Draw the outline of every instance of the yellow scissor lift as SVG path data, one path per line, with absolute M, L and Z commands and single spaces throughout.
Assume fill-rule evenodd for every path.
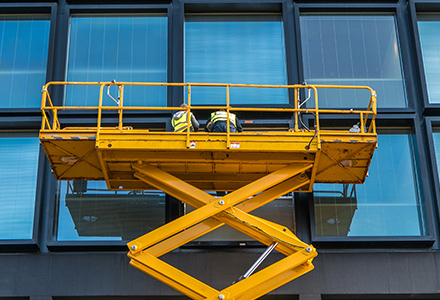
M 312 192 L 314 183 L 336 183 L 355 184 L 364 182 L 377 142 L 375 123 L 376 111 L 376 94 L 371 88 L 362 86 L 288 85 L 284 86 L 221 84 L 106 82 L 102 83 L 50 82 L 42 88 L 42 106 L 43 119 L 40 140 L 52 167 L 56 180 L 105 180 L 109 190 L 160 190 L 192 206 L 195 210 L 171 222 L 128 243 L 130 264 L 186 295 L 194 299 L 255 299 L 313 269 L 312 260 L 318 254 L 313 246 L 303 243 L 287 228 L 267 220 L 252 216 L 250 212 L 289 192 Z M 171 132 L 133 128 L 127 124 L 123 124 L 123 113 L 129 111 L 176 111 L 180 107 L 135 107 L 122 105 L 125 86 L 161 86 L 166 88 L 183 87 L 187 90 L 188 111 L 225 109 L 235 113 L 246 111 L 290 113 L 294 116 L 294 128 L 281 131 L 245 131 L 241 133 Z M 268 246 L 259 260 L 235 283 L 221 290 L 217 290 L 159 259 L 163 255 L 225 224 Z M 290 89 L 294 94 L 295 108 L 242 108 L 229 105 L 230 87 L 237 88 L 275 88 Z M 366 110 L 328 110 L 318 109 L 318 89 L 363 89 L 369 91 Z M 94 107 L 79 107 L 53 106 L 48 90 L 54 86 L 79 86 L 99 86 L 99 105 Z M 226 106 L 191 106 L 191 94 L 194 87 L 224 87 L 226 97 Z M 349 127 L 342 130 L 325 130 L 320 128 L 319 117 L 321 113 L 357 115 L 360 128 L 359 132 L 349 132 Z M 97 127 L 65 127 L 57 114 L 63 110 L 88 110 L 97 115 Z M 287 257 L 253 274 L 259 263 L 274 249 Z M 313 92 L 315 109 L 301 109 L 300 91 Z M 119 120 L 117 127 L 102 127 L 104 111 L 116 112 Z M 313 129 L 299 129 L 300 115 L 305 113 L 314 115 L 315 125 Z M 117 105 L 103 106 L 105 88 Z M 108 92 L 111 86 L 116 86 L 120 92 L 117 101 Z M 229 191 L 222 197 L 216 197 L 206 191 Z

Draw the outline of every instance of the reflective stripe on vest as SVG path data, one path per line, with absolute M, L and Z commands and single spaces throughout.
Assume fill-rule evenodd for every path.
M 214 123 L 218 121 L 227 121 L 227 112 L 222 111 L 219 111 L 211 113 L 211 122 Z M 236 125 L 236 118 L 235 114 L 231 113 L 229 113 L 229 118 L 230 122 L 232 122 L 235 127 Z
M 182 132 L 186 130 L 187 126 L 187 112 L 186 112 L 182 114 L 182 116 L 178 119 L 172 119 L 172 125 L 174 129 L 175 132 Z M 192 130 L 191 114 L 189 119 L 190 125 L 190 130 Z

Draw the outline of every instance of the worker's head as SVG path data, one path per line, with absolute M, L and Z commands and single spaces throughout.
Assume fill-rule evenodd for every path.
M 184 103 L 179 106 L 182 108 L 188 108 L 188 105 L 185 103 Z

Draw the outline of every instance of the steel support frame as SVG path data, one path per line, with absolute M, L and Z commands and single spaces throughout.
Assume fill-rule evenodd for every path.
M 128 243 L 129 251 L 128 255 L 131 259 L 130 264 L 184 294 L 194 299 L 255 299 L 313 269 L 312 260 L 317 254 L 315 248 L 302 242 L 287 228 L 264 219 L 253 216 L 249 212 L 289 192 L 294 191 L 311 183 L 309 175 L 313 167 L 313 163 L 292 164 L 271 173 L 247 185 L 220 198 L 215 197 L 156 167 L 146 163 L 140 162 L 132 164 L 135 177 L 167 193 L 197 209 L 169 223 Z M 287 256 L 283 259 L 244 279 L 220 291 L 215 289 L 193 277 L 162 261 L 159 257 L 225 224 L 226 224 L 268 246 L 277 241 L 276 250 Z

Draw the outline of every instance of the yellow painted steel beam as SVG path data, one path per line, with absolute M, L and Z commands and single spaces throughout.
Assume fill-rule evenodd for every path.
M 132 166 L 138 172 L 137 177 L 161 188 L 168 193 L 178 195 L 182 201 L 190 203 L 198 209 L 145 235 L 129 243 L 131 264 L 150 275 L 190 297 L 194 299 L 216 299 L 221 295 L 227 299 L 235 299 L 236 296 L 228 297 L 237 292 L 237 297 L 241 295 L 248 295 L 247 288 L 256 293 L 265 293 L 312 269 L 310 261 L 316 254 L 314 248 L 302 242 L 287 228 L 263 219 L 248 214 L 240 208 L 250 211 L 293 189 L 308 183 L 309 179 L 304 172 L 312 168 L 312 164 L 290 165 L 225 196 L 217 199 L 198 189 L 159 169 L 147 164 L 138 163 Z M 289 270 L 281 268 L 267 268 L 243 280 L 248 284 L 240 288 L 232 287 L 225 291 L 209 290 L 205 284 L 194 278 L 182 274 L 176 269 L 161 261 L 157 257 L 222 225 L 224 223 L 246 234 L 267 245 L 277 241 L 276 249 L 287 256 L 282 262 L 291 264 Z M 261 285 L 260 278 L 265 278 L 266 283 L 264 289 L 256 285 Z M 306 253 L 306 255 L 296 255 L 299 253 Z M 213 212 L 213 207 L 219 209 Z
M 159 169 L 147 164 L 137 164 L 132 167 L 141 174 L 135 174 L 135 176 L 194 207 L 201 207 L 196 210 L 153 231 L 127 244 L 133 253 L 138 252 L 154 244 L 204 220 L 229 208 L 250 197 L 298 174 L 298 169 L 309 168 L 312 166 L 308 165 L 299 167 L 294 164 L 278 170 L 243 187 L 218 199 L 198 189 Z
M 279 242 L 275 249 L 286 255 L 289 255 L 301 249 L 307 248 L 309 246 L 301 241 L 291 232 L 287 228 L 251 215 L 237 209 L 233 208 L 222 213 L 222 220 L 228 225 L 257 240 L 266 245 L 270 245 L 274 241 Z M 229 220 L 225 221 L 227 217 Z
M 209 295 L 216 294 L 218 293 L 218 291 L 174 267 L 160 260 L 149 254 L 144 252 L 141 258 L 132 259 L 130 262 L 131 265 L 168 285 L 193 299 L 207 299 Z
M 219 219 L 210 218 L 175 235 L 145 250 L 147 252 L 157 257 L 169 252 L 221 226 L 225 224 Z M 252 211 L 276 199 L 281 196 L 309 183 L 308 179 L 301 176 L 297 176 L 279 184 L 255 196 L 251 199 L 236 205 L 234 208 L 240 209 L 246 212 Z

